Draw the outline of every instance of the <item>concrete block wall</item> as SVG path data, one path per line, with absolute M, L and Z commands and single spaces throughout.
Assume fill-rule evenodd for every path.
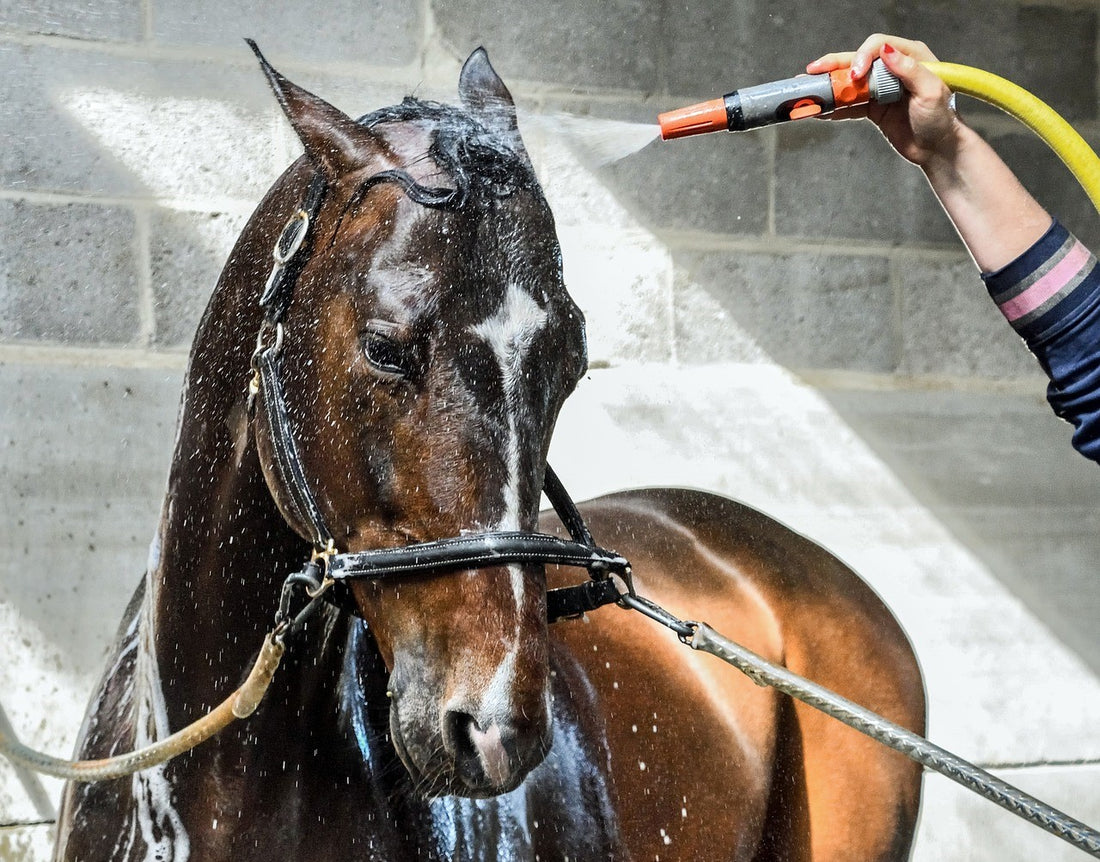
M 524 131 L 558 221 L 569 285 L 589 318 L 593 371 L 561 419 L 552 460 L 578 496 L 651 482 L 705 487 L 745 499 L 841 553 L 884 594 L 914 638 L 928 677 L 936 739 L 1094 822 L 1100 820 L 1100 740 L 1092 720 L 1100 703 L 1100 646 L 1093 623 L 1100 611 L 1096 469 L 1068 450 L 1068 429 L 1048 414 L 1034 362 L 990 306 L 969 261 L 918 172 L 895 156 L 867 124 L 803 123 L 741 136 L 718 135 L 649 147 L 621 162 L 597 167 L 554 116 L 649 123 L 660 110 L 796 72 L 820 52 L 852 46 L 872 30 L 924 38 L 940 56 L 1003 74 L 1047 99 L 1091 140 L 1098 140 L 1097 4 L 1083 0 L 800 2 L 793 0 L 623 0 L 586 4 L 452 0 L 336 0 L 322 5 L 171 0 L 47 0 L 33 4 L 0 1 L 0 568 L 0 707 L 30 743 L 67 752 L 119 615 L 140 573 L 159 506 L 188 342 L 230 245 L 259 197 L 297 150 L 241 37 L 252 35 L 282 72 L 355 115 L 408 94 L 451 99 L 461 59 L 483 43 L 524 109 Z M 930 777 L 917 851 L 919 859 L 1060 859 L 1066 850 Z M 1095 248 L 1100 248 L 1100 219 L 1057 160 L 1028 133 L 987 107 L 967 100 L 962 108 L 1046 205 Z M 0 762 L 0 860 L 48 858 L 51 795 Z

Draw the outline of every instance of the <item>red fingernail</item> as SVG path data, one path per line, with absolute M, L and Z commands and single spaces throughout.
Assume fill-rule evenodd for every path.
M 883 46 L 883 52 L 886 54 L 891 54 L 895 52 L 893 46 L 888 43 Z

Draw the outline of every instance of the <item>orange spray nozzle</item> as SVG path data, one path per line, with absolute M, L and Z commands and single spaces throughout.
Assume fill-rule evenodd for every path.
M 662 140 L 668 140 L 708 132 L 725 130 L 730 128 L 725 99 L 719 98 L 659 114 L 657 119 L 660 127 Z

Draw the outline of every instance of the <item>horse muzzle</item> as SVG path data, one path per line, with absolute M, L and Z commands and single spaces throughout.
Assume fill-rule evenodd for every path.
M 446 795 L 483 798 L 513 791 L 546 756 L 552 740 L 548 687 L 525 675 L 520 686 L 507 690 L 508 698 L 491 688 L 476 694 L 465 687 L 441 701 L 434 696 L 448 686 L 432 684 L 422 678 L 414 680 L 400 670 L 400 664 L 391 678 L 390 730 L 395 749 L 408 770 L 418 792 L 427 797 Z
M 551 738 L 550 722 L 545 718 L 535 726 L 529 721 L 521 728 L 510 722 L 491 721 L 484 727 L 468 713 L 456 710 L 447 713 L 444 719 L 444 747 L 454 764 L 454 774 L 461 789 L 453 792 L 470 797 L 486 797 L 508 792 L 519 786 L 530 771 L 541 762 L 549 750 Z

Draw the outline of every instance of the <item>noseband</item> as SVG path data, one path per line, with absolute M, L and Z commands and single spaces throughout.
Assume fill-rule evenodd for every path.
M 307 526 L 315 552 L 302 571 L 287 578 L 279 615 L 289 625 L 293 587 L 304 587 L 312 600 L 307 607 L 313 608 L 319 595 L 350 613 L 359 613 L 347 584 L 355 579 L 387 580 L 512 564 L 559 565 L 588 569 L 590 580 L 574 586 L 546 591 L 548 622 L 576 616 L 625 598 L 611 576 L 616 574 L 625 582 L 628 597 L 634 597 L 629 561 L 597 545 L 567 491 L 548 464 L 545 469 L 543 490 L 568 532 L 570 540 L 536 532 L 498 531 L 472 533 L 430 542 L 351 553 L 338 553 L 335 540 L 324 520 L 307 477 L 289 419 L 282 377 L 281 353 L 285 335 L 282 320 L 292 298 L 296 281 L 310 255 L 314 238 L 310 229 L 323 203 L 327 183 L 317 171 L 299 208 L 289 219 L 273 249 L 274 266 L 259 302 L 265 314 L 251 362 L 253 374 L 249 387 L 249 409 L 251 414 L 259 393 L 271 437 L 276 471 L 288 497 L 295 521 Z M 400 172 L 386 171 L 366 181 L 369 185 L 395 180 L 414 201 L 432 208 L 453 208 L 456 196 L 402 181 Z

